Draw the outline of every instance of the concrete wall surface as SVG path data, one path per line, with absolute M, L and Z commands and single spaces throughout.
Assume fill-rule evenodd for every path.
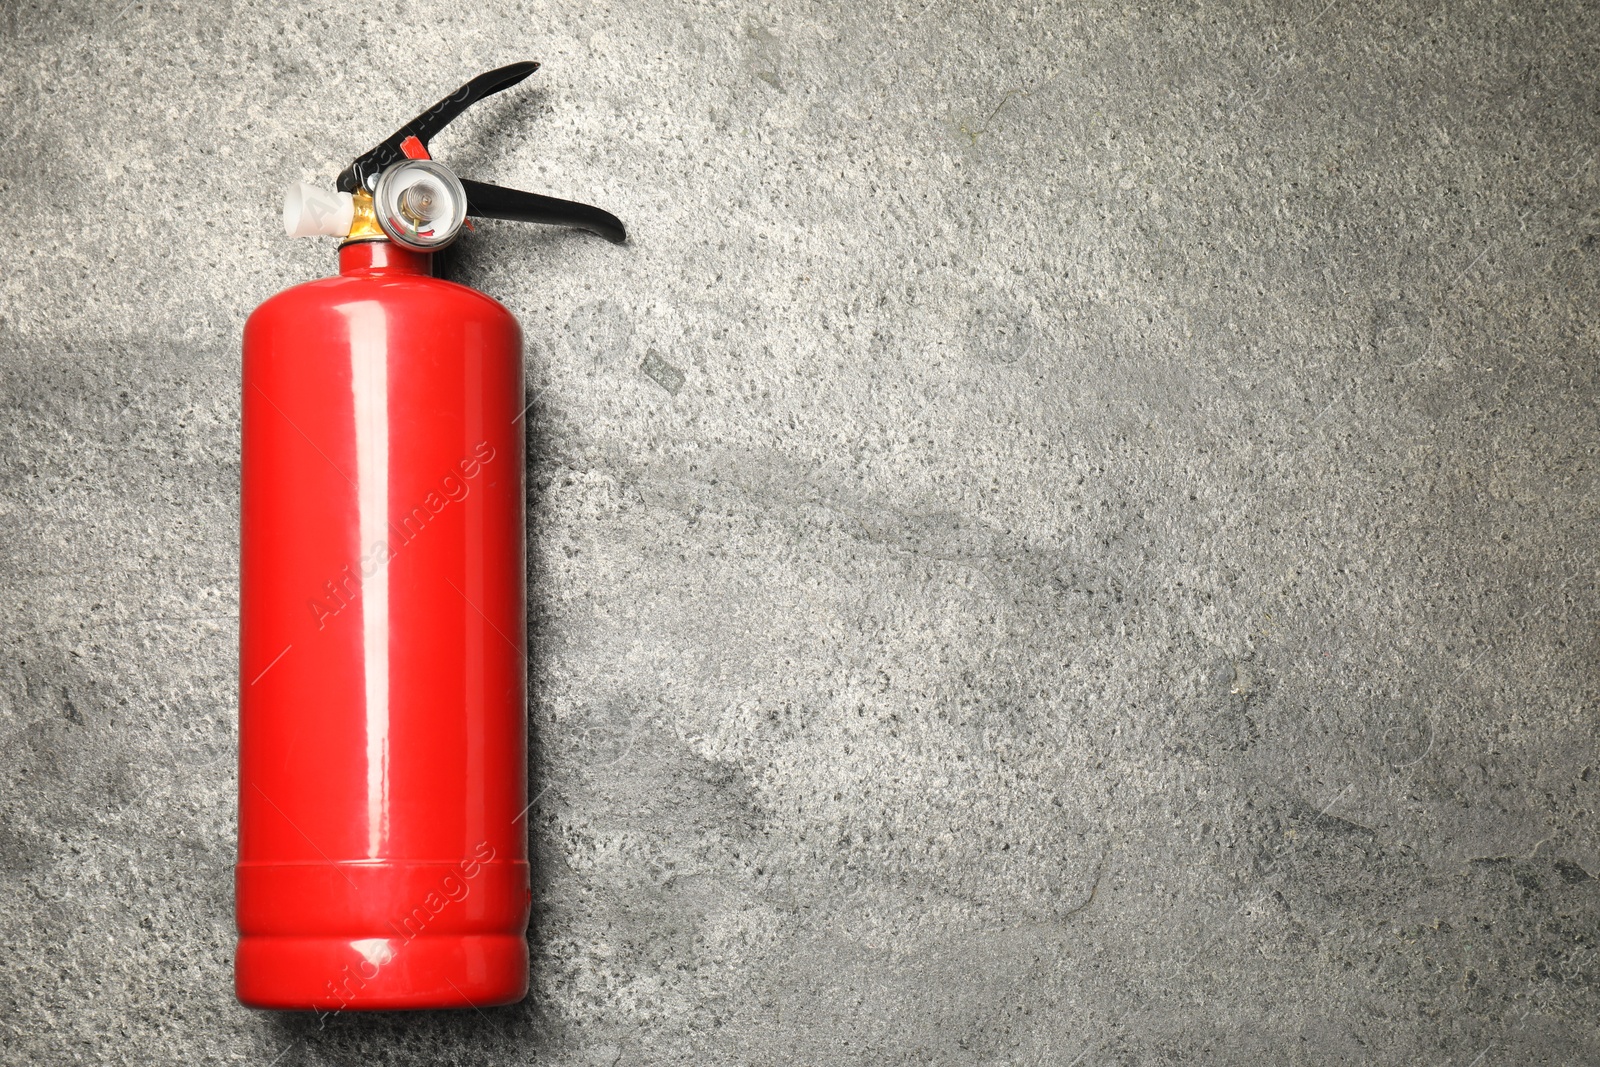
M 0 7 L 0 710 L 0 1062 L 20 1064 L 1401 1064 L 1424 1067 L 1600 1063 L 1596 304 L 1600 296 L 1600 10 L 1591 4 L 1321 1 L 1036 4 L 499 0 L 464 5 L 10 0 Z M 468 75 L 524 57 L 546 64 L 527 84 L 470 112 L 433 147 L 466 176 L 604 204 L 630 223 L 631 245 L 492 222 L 449 253 L 449 274 L 504 301 L 528 331 L 534 901 L 532 995 L 513 1009 L 316 1019 L 246 1010 L 232 999 L 241 324 L 271 293 L 335 269 L 332 241 L 284 239 L 276 212 L 288 182 L 319 182 Z

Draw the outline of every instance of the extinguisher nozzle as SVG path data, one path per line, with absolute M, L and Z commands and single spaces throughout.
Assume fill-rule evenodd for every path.
M 352 194 L 320 189 L 307 183 L 301 182 L 293 184 L 286 192 L 283 209 L 283 221 L 287 235 L 293 237 L 322 235 L 342 237 L 349 234 L 354 222 L 355 210 Z

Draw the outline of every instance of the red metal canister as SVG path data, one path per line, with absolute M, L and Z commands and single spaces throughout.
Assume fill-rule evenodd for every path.
M 373 239 L 340 249 L 340 276 L 296 286 L 266 301 L 249 319 L 244 332 L 241 614 L 241 703 L 236 988 L 241 1001 L 258 1007 L 334 1010 L 489 1005 L 516 1001 L 527 993 L 529 884 L 526 844 L 523 372 L 520 327 L 503 305 L 475 290 L 429 276 L 431 256 Z
M 462 179 L 428 155 L 427 141 L 473 102 L 524 81 L 539 65 L 522 61 L 477 76 L 352 162 L 332 193 L 299 183 L 284 200 L 287 234 L 341 236 L 340 276 L 296 286 L 267 300 L 248 318 L 243 339 L 239 852 L 236 874 L 236 993 L 251 1007 L 322 1010 L 479 1007 L 520 1000 L 528 988 L 529 876 L 526 829 L 524 398 L 521 330 L 512 315 L 488 295 L 431 276 L 432 252 L 456 240 L 468 216 L 583 228 L 619 244 L 627 239 L 621 220 L 596 207 Z

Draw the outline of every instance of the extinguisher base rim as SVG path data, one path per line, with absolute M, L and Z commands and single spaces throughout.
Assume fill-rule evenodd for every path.
M 521 1001 L 528 993 L 530 956 L 526 939 L 515 935 L 423 936 L 390 948 L 388 956 L 373 953 L 372 940 L 329 937 L 246 937 L 239 940 L 235 958 L 235 993 L 242 1005 L 259 1009 L 321 1012 L 422 1010 L 503 1006 Z

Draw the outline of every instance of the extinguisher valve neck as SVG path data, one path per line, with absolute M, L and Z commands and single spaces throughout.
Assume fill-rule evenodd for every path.
M 364 191 L 358 191 L 352 195 L 353 203 L 353 212 L 352 223 L 345 235 L 341 246 L 352 243 L 388 240 L 388 236 L 382 228 L 376 214 L 372 195 Z

